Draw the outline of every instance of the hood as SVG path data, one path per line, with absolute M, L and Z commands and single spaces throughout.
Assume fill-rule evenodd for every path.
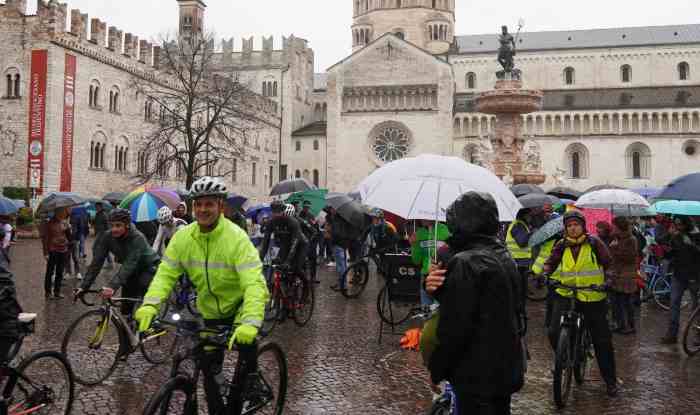
M 499 229 L 499 217 L 498 208 L 494 199 L 490 194 L 477 192 L 472 191 L 464 194 L 457 199 L 447 210 L 447 225 L 450 232 L 455 236 L 461 239 L 476 235 L 492 236 L 496 235 Z

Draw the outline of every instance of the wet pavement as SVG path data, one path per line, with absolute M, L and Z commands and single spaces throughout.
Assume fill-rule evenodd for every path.
M 358 300 L 348 300 L 328 289 L 335 279 L 329 269 L 324 267 L 321 276 L 323 283 L 317 286 L 317 302 L 312 320 L 306 327 L 298 328 L 290 321 L 278 326 L 268 340 L 278 342 L 286 352 L 289 366 L 289 383 L 286 414 L 424 414 L 428 412 L 432 395 L 428 385 L 428 377 L 418 353 L 401 351 L 398 346 L 400 336 L 385 334 L 382 344 L 378 343 L 379 318 L 376 309 L 376 298 L 382 283 L 373 275 L 366 290 Z M 513 414 L 646 414 L 700 414 L 700 357 L 687 359 L 679 346 L 661 346 L 659 340 L 666 329 L 668 314 L 651 304 L 642 305 L 637 336 L 615 336 L 618 375 L 623 384 L 618 399 L 607 399 L 597 368 L 592 369 L 585 384 L 574 389 L 568 408 L 556 411 L 551 396 L 552 355 L 542 328 L 543 304 L 531 304 L 529 345 L 532 356 L 525 388 L 513 398 Z M 23 240 L 12 248 L 12 268 L 16 278 L 21 303 L 26 311 L 38 313 L 36 333 L 26 340 L 22 355 L 41 350 L 58 350 L 67 327 L 88 308 L 67 299 L 75 281 L 67 280 L 63 300 L 45 300 L 43 294 L 44 262 L 38 240 Z M 163 382 L 168 373 L 168 365 L 154 366 L 146 362 L 139 353 L 135 353 L 124 363 L 120 363 L 113 375 L 98 387 L 78 387 L 73 414 L 140 414 L 145 402 Z

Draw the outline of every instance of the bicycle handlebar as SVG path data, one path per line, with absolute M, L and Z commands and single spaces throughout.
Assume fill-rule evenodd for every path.
M 233 332 L 233 326 L 222 325 L 211 327 L 203 327 L 201 322 L 193 320 L 178 320 L 173 322 L 162 319 L 155 319 L 151 325 L 152 330 L 160 330 L 164 326 L 174 327 L 180 333 L 190 337 L 196 337 L 199 342 L 198 347 L 212 346 L 222 348 L 228 347 L 228 341 Z M 207 334 L 207 336 L 202 336 L 202 334 Z
M 575 291 L 590 291 L 607 292 L 611 289 L 605 285 L 592 285 L 584 287 L 573 286 L 564 284 L 556 280 L 550 279 L 548 277 L 547 285 L 553 288 L 569 289 Z
M 73 300 L 75 304 L 79 300 L 86 306 L 91 307 L 96 305 L 96 303 L 90 302 L 85 299 L 85 294 L 100 294 L 103 292 L 100 290 L 82 290 L 79 294 L 75 295 Z M 116 303 L 125 302 L 132 302 L 137 303 L 143 301 L 143 299 L 137 298 L 117 297 L 113 297 L 109 299 L 102 299 L 103 303 L 107 303 L 111 306 L 116 306 Z

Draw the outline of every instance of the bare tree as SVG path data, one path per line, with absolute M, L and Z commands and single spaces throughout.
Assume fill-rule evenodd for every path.
M 159 78 L 153 79 L 133 77 L 130 86 L 136 90 L 138 96 L 145 96 L 144 115 L 147 121 L 153 121 L 153 128 L 144 139 L 139 151 L 137 178 L 141 183 L 164 178 L 173 166 L 184 178 L 188 189 L 199 175 L 230 175 L 233 159 L 244 160 L 246 156 L 245 145 L 250 134 L 257 130 L 270 126 L 279 127 L 268 122 L 270 102 L 252 91 L 233 73 L 225 73 L 217 61 L 212 34 L 199 36 L 180 37 L 175 40 L 163 39 L 161 54 L 158 64 L 160 69 Z

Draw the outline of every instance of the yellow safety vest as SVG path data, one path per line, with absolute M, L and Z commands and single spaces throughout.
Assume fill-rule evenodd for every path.
M 604 273 L 593 252 L 592 246 L 588 243 L 584 243 L 581 247 L 577 260 L 574 261 L 571 248 L 565 248 L 560 267 L 561 271 L 558 280 L 564 284 L 579 287 L 586 287 L 592 285 L 603 285 L 605 281 Z M 578 291 L 577 300 L 584 302 L 596 302 L 604 300 L 607 297 L 605 293 L 593 291 Z M 572 291 L 564 289 L 557 289 L 557 293 L 565 297 L 572 297 Z
M 532 256 L 532 252 L 529 246 L 524 247 L 520 247 L 512 235 L 512 230 L 515 225 L 520 224 L 524 226 L 529 233 L 529 228 L 525 222 L 519 220 L 515 220 L 515 221 L 511 223 L 507 231 L 506 242 L 506 246 L 512 257 L 516 260 L 521 260 L 526 259 L 530 260 Z
M 557 240 L 550 240 L 542 245 L 538 255 L 531 267 L 531 271 L 537 276 L 543 275 L 544 270 L 544 266 L 546 262 L 549 258 L 553 250 Z M 549 276 L 554 279 L 558 279 L 561 268 L 560 266 Z

